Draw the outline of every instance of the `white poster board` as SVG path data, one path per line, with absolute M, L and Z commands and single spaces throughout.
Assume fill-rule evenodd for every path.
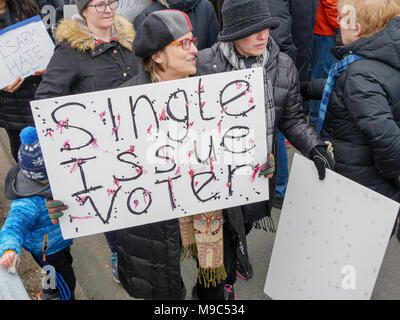
M 32 109 L 54 198 L 59 199 L 70 207 L 60 222 L 64 238 L 76 237 L 150 223 L 268 199 L 268 184 L 266 179 L 259 175 L 261 166 L 267 159 L 264 94 L 262 68 L 219 74 L 56 98 L 31 102 Z
M 321 182 L 317 177 L 317 173 L 313 162 L 299 155 L 295 154 L 275 240 L 264 291 L 273 299 L 361 299 L 370 299 L 399 208 L 399 204 L 328 169 L 326 179 Z
M 132 23 L 137 15 L 141 13 L 144 9 L 152 3 L 152 0 L 119 0 L 119 4 L 117 10 L 117 14 L 120 15 L 124 16 L 126 18 Z
M 0 30 L 0 88 L 4 88 L 14 82 L 18 77 L 25 78 L 31 75 L 38 70 L 45 69 L 51 58 L 54 50 L 54 45 L 39 16 L 36 16 Z

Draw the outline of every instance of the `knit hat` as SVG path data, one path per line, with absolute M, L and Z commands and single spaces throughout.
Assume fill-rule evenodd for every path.
M 268 28 L 273 29 L 277 28 L 280 23 L 280 19 L 271 17 L 271 15 L 267 4 L 267 0 L 225 0 L 222 6 L 222 13 L 223 29 L 218 36 L 218 40 L 224 42 L 232 41 L 244 38 L 250 35 Z
M 33 180 L 46 180 L 48 179 L 44 161 L 36 129 L 33 127 L 25 127 L 20 133 L 21 144 L 19 149 L 18 156 L 18 162 L 19 166 L 24 174 L 29 178 Z
M 133 44 L 137 56 L 145 59 L 150 57 L 158 51 L 163 49 L 169 44 L 187 33 L 192 31 L 193 28 L 189 18 L 184 12 L 177 10 L 160 10 L 152 13 L 146 17 L 136 31 L 136 35 Z
M 82 16 L 82 11 L 87 7 L 91 0 L 74 0 L 74 1 L 77 6 L 79 12 Z

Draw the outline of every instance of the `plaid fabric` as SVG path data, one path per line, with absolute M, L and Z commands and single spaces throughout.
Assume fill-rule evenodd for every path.
M 329 73 L 326 85 L 324 89 L 323 95 L 320 106 L 319 113 L 319 117 L 317 121 L 317 132 L 320 133 L 323 125 L 328 104 L 329 104 L 330 97 L 332 93 L 335 86 L 336 81 L 341 73 L 346 70 L 348 66 L 357 61 L 366 57 L 354 54 L 349 54 L 337 63 L 332 66 Z

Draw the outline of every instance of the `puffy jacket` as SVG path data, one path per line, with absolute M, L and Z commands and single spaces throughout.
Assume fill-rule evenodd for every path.
M 6 179 L 5 190 L 6 197 L 10 200 L 12 200 L 10 210 L 6 220 L 0 232 L 0 258 L 7 250 L 12 250 L 21 256 L 21 246 L 29 252 L 36 255 L 42 254 L 42 246 L 46 234 L 48 237 L 48 249 L 45 253 L 49 255 L 53 254 L 71 245 L 73 240 L 63 240 L 59 225 L 51 222 L 45 202 L 47 197 L 51 198 L 51 194 L 49 191 L 49 185 L 44 186 L 32 180 L 27 179 L 16 164 L 9 172 Z
M 350 65 L 338 78 L 328 106 L 324 124 L 321 134 L 333 143 L 336 163 L 335 171 L 357 182 L 394 200 L 400 202 L 400 189 L 395 186 L 393 179 L 400 176 L 400 97 L 399 93 L 400 75 L 400 16 L 391 20 L 385 29 L 373 36 L 359 39 L 345 47 L 337 47 L 334 53 L 338 59 L 342 59 L 347 53 L 352 52 L 367 57 Z
M 0 127 L 10 130 L 18 131 L 29 125 L 34 125 L 33 117 L 30 106 L 30 101 L 33 100 L 35 93 L 42 78 L 41 76 L 28 76 L 24 81 L 20 88 L 13 93 L 9 93 L 0 89 Z M 7 3 L 10 12 L 11 24 L 14 24 L 28 18 L 22 15 L 16 1 Z M 3 24 L 2 20 L 0 21 L 0 29 L 8 26 Z
M 56 38 L 57 44 L 42 81 L 36 93 L 35 98 L 40 99 L 117 88 L 137 73 L 137 63 L 138 59 L 132 53 L 132 45 L 135 34 L 132 24 L 128 20 L 121 16 L 115 16 L 114 28 L 118 36 L 114 38 L 108 43 L 95 39 L 89 31 L 82 20 L 78 18 L 74 20 L 66 19 L 61 22 L 57 28 L 56 33 Z
M 337 18 L 339 15 L 337 8 L 337 4 L 338 0 L 319 0 L 319 4 L 318 4 L 316 21 L 314 30 L 314 34 L 329 36 L 335 36 L 335 29 L 341 28 L 337 22 Z
M 178 219 L 164 221 L 125 229 L 117 231 L 118 247 L 118 269 L 119 279 L 124 288 L 132 297 L 156 300 L 166 300 L 170 299 L 179 300 L 184 299 L 186 294 L 185 288 L 182 281 L 180 269 L 180 257 L 181 247 L 179 226 Z M 137 85 L 151 83 L 150 76 L 140 68 L 137 76 L 124 85 Z
M 198 37 L 198 45 L 197 47 L 199 50 L 210 47 L 217 41 L 217 37 L 220 31 L 219 23 L 213 5 L 207 0 L 158 0 L 143 10 L 135 19 L 133 23 L 136 30 L 138 29 L 141 23 L 147 15 L 153 12 L 169 8 L 170 9 L 175 9 L 183 11 L 188 15 L 193 27 L 193 35 Z

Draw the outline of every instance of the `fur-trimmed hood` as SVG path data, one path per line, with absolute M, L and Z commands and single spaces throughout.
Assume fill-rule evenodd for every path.
M 79 51 L 83 52 L 87 50 L 94 50 L 96 44 L 96 40 L 94 36 L 88 28 L 84 19 L 80 15 L 76 15 L 71 19 L 66 19 L 62 20 L 56 30 L 55 40 L 58 42 L 66 41 L 71 47 Z M 135 31 L 132 24 L 125 18 L 117 15 L 115 18 L 113 28 L 113 36 L 117 36 L 121 45 L 130 51 L 132 51 L 132 46 L 135 35 Z

